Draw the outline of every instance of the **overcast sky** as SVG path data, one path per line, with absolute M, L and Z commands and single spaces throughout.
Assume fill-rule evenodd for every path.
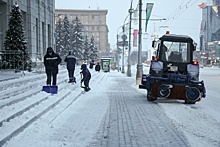
M 154 32 L 154 25 L 155 27 L 156 33 L 160 36 L 168 30 L 172 33 L 177 34 L 182 34 L 191 36 L 199 45 L 199 35 L 200 27 L 202 16 L 202 9 L 200 9 L 198 5 L 204 2 L 207 2 L 207 0 L 150 0 L 152 1 L 146 0 L 142 0 L 143 4 L 142 10 L 146 9 L 146 3 L 153 2 L 154 6 L 151 15 L 151 19 L 171 18 L 166 21 L 148 21 L 148 28 L 147 33 L 149 37 L 143 40 L 143 44 L 151 41 L 150 35 Z M 124 24 L 124 20 L 128 14 L 128 10 L 130 7 L 130 0 L 83 0 L 79 1 L 71 0 L 55 0 L 55 8 L 84 9 L 108 9 L 107 19 L 107 23 L 109 30 L 109 41 L 112 48 L 116 48 L 116 39 L 117 31 L 120 26 Z M 133 8 L 137 8 L 138 0 L 133 0 Z M 142 14 L 143 18 L 145 18 L 145 11 L 143 11 Z M 143 31 L 145 30 L 144 21 L 143 19 Z M 165 26 L 167 28 L 161 28 Z M 121 30 L 119 28 L 119 33 Z M 135 28 L 135 26 L 132 27 Z

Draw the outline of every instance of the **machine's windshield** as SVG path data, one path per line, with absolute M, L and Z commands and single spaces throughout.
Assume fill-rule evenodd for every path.
M 190 62 L 190 43 L 182 42 L 175 42 L 167 41 L 163 41 L 161 44 L 160 53 L 159 53 L 160 55 L 159 56 L 160 60 L 170 62 Z

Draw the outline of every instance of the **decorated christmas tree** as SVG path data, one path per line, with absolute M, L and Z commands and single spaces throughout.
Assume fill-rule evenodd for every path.
M 20 9 L 18 5 L 16 4 L 15 4 L 10 14 L 10 18 L 8 24 L 8 29 L 6 32 L 4 46 L 6 53 L 6 59 L 9 63 L 11 67 L 17 70 L 21 70 L 21 69 L 25 70 L 29 67 L 29 63 L 30 59 L 28 49 L 26 45 L 27 45 L 26 39 L 25 39 L 23 23 L 22 14 Z

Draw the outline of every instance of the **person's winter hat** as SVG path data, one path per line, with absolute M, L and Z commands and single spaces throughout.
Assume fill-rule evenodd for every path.
M 48 47 L 47 49 L 47 53 L 51 52 L 54 53 L 53 49 L 51 48 L 53 47 Z
M 82 64 L 81 66 L 81 70 L 86 69 L 87 68 L 86 64 Z

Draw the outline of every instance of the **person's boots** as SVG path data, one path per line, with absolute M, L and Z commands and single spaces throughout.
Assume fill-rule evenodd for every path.
M 90 90 L 92 90 L 88 87 L 86 87 L 85 90 L 87 92 Z
M 76 78 L 74 76 L 72 82 L 76 83 Z
M 72 79 L 69 79 L 68 83 L 71 83 L 72 81 Z

